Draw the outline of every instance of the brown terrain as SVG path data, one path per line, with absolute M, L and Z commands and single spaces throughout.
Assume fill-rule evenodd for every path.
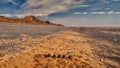
M 29 24 L 43 25 L 50 25 L 61 26 L 63 25 L 58 24 L 54 24 L 49 21 L 46 21 L 40 20 L 33 16 L 27 16 L 24 18 L 9 18 L 2 16 L 0 16 L 0 22 L 4 22 L 15 23 L 22 23 L 26 24 L 24 23 Z
M 115 28 L 109 27 L 111 28 L 102 27 L 98 28 L 98 27 L 91 28 L 85 27 L 78 28 L 72 27 L 50 26 L 40 25 L 22 24 L 4 23 L 0 23 L 0 68 L 120 68 L 120 28 Z

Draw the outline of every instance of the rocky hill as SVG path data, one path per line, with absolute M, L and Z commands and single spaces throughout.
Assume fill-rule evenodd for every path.
M 49 21 L 44 21 L 37 18 L 33 16 L 27 16 L 24 18 L 9 18 L 2 16 L 0 16 L 0 22 L 4 22 L 15 23 L 25 23 L 30 24 L 43 25 L 50 25 L 63 26 L 59 24 L 50 23 L 52 22 Z

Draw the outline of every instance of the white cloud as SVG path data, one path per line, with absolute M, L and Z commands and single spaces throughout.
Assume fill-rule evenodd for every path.
M 89 12 L 75 12 L 72 14 L 89 14 Z
M 74 14 L 81 14 L 81 12 L 74 12 Z
M 76 15 L 81 14 L 94 14 L 92 15 L 96 14 L 100 14 L 98 15 L 105 14 L 109 14 L 107 15 L 114 14 L 120 14 L 120 12 L 115 12 L 112 10 L 108 12 L 75 12 L 72 14 L 78 14 Z
M 114 12 L 114 14 L 120 14 L 120 12 Z
M 6 1 L 10 2 L 15 5 L 19 5 L 17 3 L 12 0 L 8 0 Z
M 115 12 L 112 10 L 107 13 L 108 14 L 120 14 L 120 12 Z
M 91 12 L 91 14 L 106 14 L 106 12 Z
M 81 5 L 79 6 L 73 6 L 76 7 L 87 7 L 92 5 Z
M 84 12 L 81 14 L 88 14 L 88 12 Z
M 114 14 L 114 11 L 112 10 L 107 13 L 109 14 Z
M 0 14 L 0 16 L 12 17 L 11 16 L 13 15 L 9 14 Z
M 23 18 L 26 16 L 32 16 L 30 15 L 36 16 L 40 16 L 45 17 L 47 15 L 42 14 L 38 13 L 40 14 L 35 14 L 27 13 L 25 14 L 0 14 L 0 16 L 10 17 L 14 17 Z
M 81 4 L 86 0 L 74 1 L 76 0 L 27 0 L 26 4 L 25 2 L 24 4 L 21 8 L 25 9 L 24 10 L 23 14 L 24 13 L 28 13 L 35 14 L 41 13 L 40 14 L 48 15 L 52 13 L 59 12 L 63 12 L 68 10 L 74 7 L 81 7 L 79 6 L 84 7 L 89 5 L 85 5 Z
M 74 12 L 74 14 L 107 14 L 107 12 Z
M 1 3 L 5 4 L 10 2 L 11 3 L 15 5 L 19 5 L 13 0 L 0 0 Z

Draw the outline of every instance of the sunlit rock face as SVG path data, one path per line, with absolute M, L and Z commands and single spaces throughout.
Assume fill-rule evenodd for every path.
M 50 23 L 52 22 L 49 21 L 45 21 L 35 18 L 37 17 L 31 16 L 27 16 L 24 18 L 9 18 L 2 16 L 0 16 L 0 22 L 4 22 L 13 23 L 23 23 L 32 24 L 45 25 L 50 25 L 63 26 L 59 24 Z

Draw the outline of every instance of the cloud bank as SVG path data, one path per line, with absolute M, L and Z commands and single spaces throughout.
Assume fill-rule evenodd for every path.
M 59 12 L 63 12 L 78 6 L 78 7 L 81 6 L 82 8 L 82 4 L 84 8 L 85 5 L 83 5 L 84 0 L 27 0 L 26 4 L 25 2 L 24 5 L 23 4 L 21 8 L 23 8 L 24 12 L 21 13 L 37 14 L 39 13 L 44 16 L 45 14 L 45 16 L 51 14 L 52 13 Z
M 5 13 L 9 14 L 9 12 L 15 15 L 15 16 L 19 15 L 20 16 L 30 15 L 39 16 L 43 16 L 41 17 L 47 16 L 54 13 L 61 12 L 68 12 L 70 15 L 70 13 L 77 14 L 120 14 L 120 8 L 118 7 L 120 3 L 120 0 L 0 0 L 0 9 L 1 9 L 3 10 L 0 10 L 0 14 L 2 11 L 2 13 L 7 12 Z M 10 11 L 6 11 L 6 9 L 8 10 Z M 10 7 L 11 6 L 13 7 Z M 13 10 L 10 10 L 11 9 Z

